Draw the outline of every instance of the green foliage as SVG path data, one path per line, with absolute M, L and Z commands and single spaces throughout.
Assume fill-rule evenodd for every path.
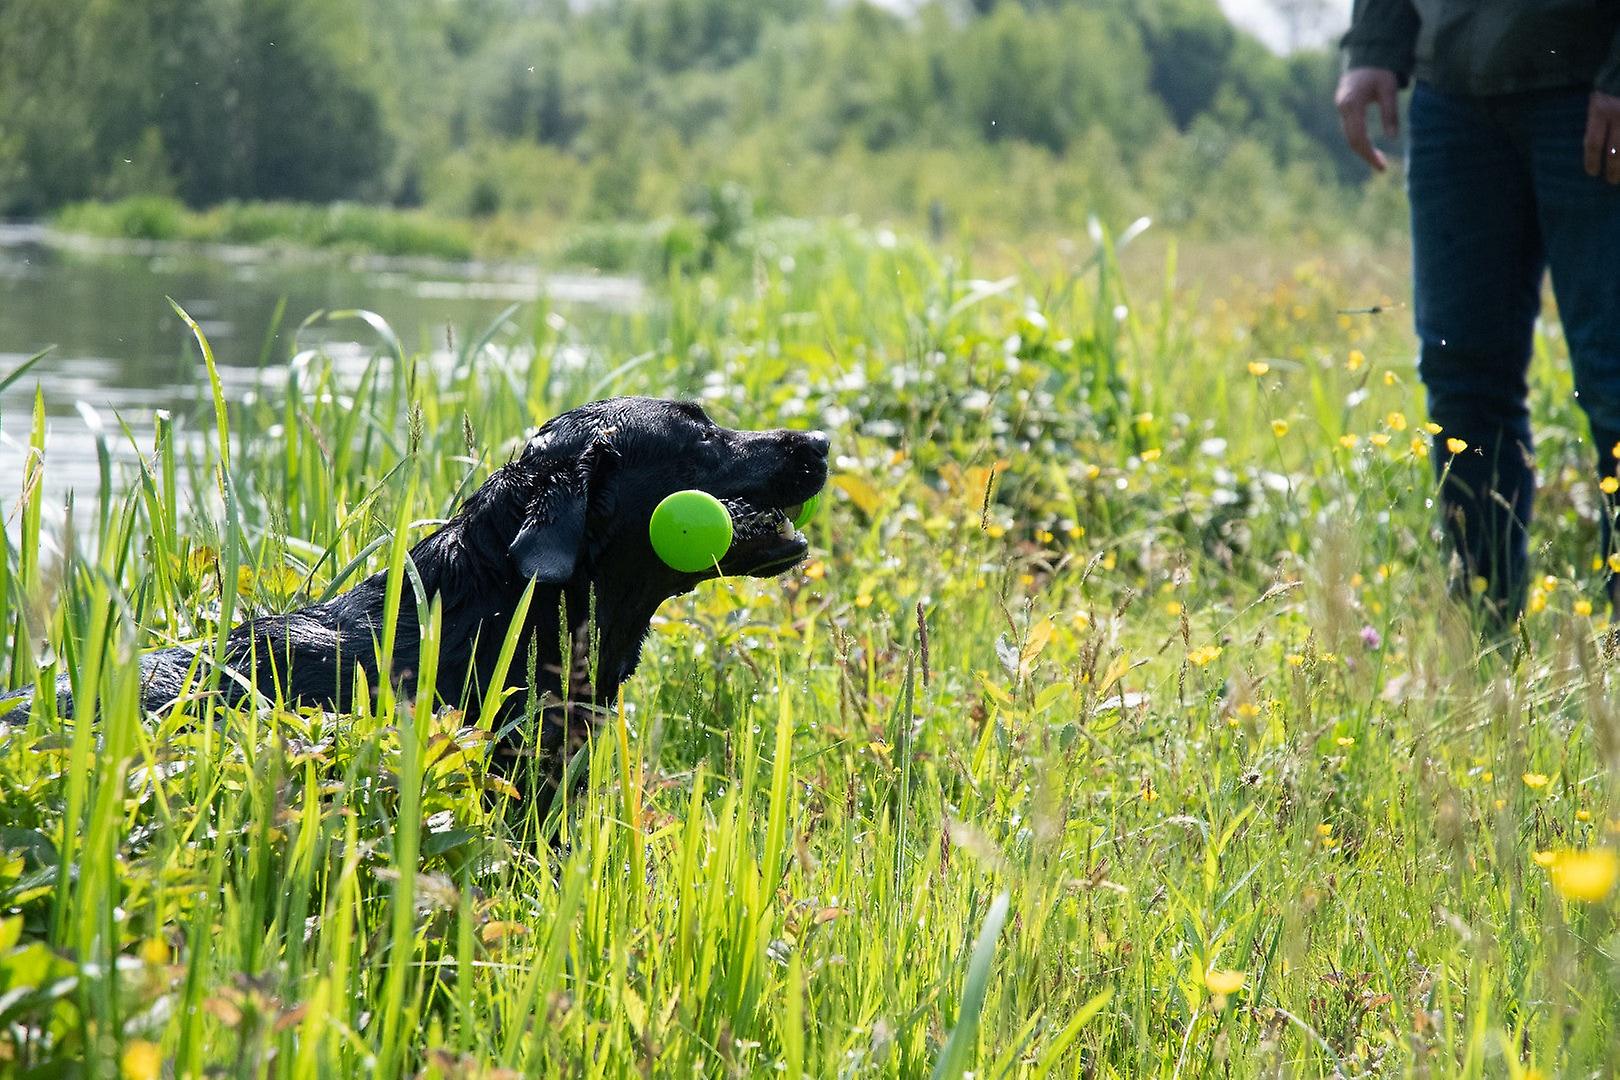
M 1123 275 L 1107 233 L 1057 271 L 990 280 L 885 233 L 752 223 L 702 271 L 671 274 L 650 305 L 587 334 L 542 310 L 465 335 L 452 356 L 405 355 L 379 318 L 376 359 L 346 379 L 314 344 L 265 369 L 258 393 L 227 402 L 218 382 L 191 429 L 168 422 L 74 512 L 72 544 L 42 526 L 45 414 L 37 412 L 19 511 L 0 560 L 0 621 L 13 643 L 6 684 L 43 690 L 29 720 L 0 723 L 0 1054 L 6 1069 L 155 1075 L 608 1076 L 1529 1076 L 1603 1075 L 1620 1021 L 1615 896 L 1570 889 L 1540 864 L 1581 848 L 1613 867 L 1620 761 L 1614 630 L 1591 609 L 1606 576 L 1590 566 L 1601 494 L 1563 366 L 1537 366 L 1542 493 L 1532 611 L 1513 641 L 1482 639 L 1463 605 L 1447 601 L 1407 331 L 1365 287 L 1383 268 L 1316 261 L 1196 300 L 1170 274 L 1147 289 Z M 622 708 L 597 730 L 578 795 L 547 823 L 484 772 L 489 717 L 420 711 L 384 687 L 343 716 L 188 696 L 165 718 L 138 714 L 136 653 L 157 644 L 213 641 L 228 618 L 304 605 L 364 572 L 387 570 L 394 603 L 406 585 L 405 543 L 502 462 L 536 422 L 586 398 L 616 392 L 701 395 L 724 423 L 828 428 L 837 460 L 806 568 L 781 580 L 716 582 L 664 607 Z M 52 677 L 64 668 L 96 723 L 53 716 Z M 440 642 L 430 618 L 421 652 L 429 666 Z M 1537 346 L 1558 357 L 1561 337 L 1550 323 Z
M 1324 53 L 1277 58 L 1225 20 L 1214 0 L 998 3 L 968 9 L 941 0 L 898 13 L 872 4 L 794 0 L 638 0 L 582 5 L 553 0 L 252 0 L 152 0 L 11 0 L 0 15 L 0 213 L 36 214 L 82 199 L 171 193 L 195 208 L 227 201 L 360 201 L 429 206 L 441 215 L 500 221 L 538 237 L 587 222 L 666 219 L 700 210 L 704 193 L 739 184 L 759 217 L 851 214 L 961 232 L 1068 230 L 1094 213 L 1121 223 L 1143 213 L 1199 233 L 1231 231 L 1249 215 L 1218 204 L 1220 195 L 1258 184 L 1270 189 L 1265 220 L 1280 227 L 1363 228 L 1354 176 L 1329 100 L 1336 62 Z M 1033 171 L 1052 174 L 1038 192 Z
M 474 240 L 467 226 L 421 213 L 347 203 L 316 204 L 225 201 L 204 212 L 192 211 L 174 199 L 157 196 L 137 196 L 115 202 L 76 203 L 60 209 L 54 223 L 64 230 L 125 239 L 202 241 L 241 244 L 289 244 L 307 248 L 400 255 L 421 255 L 449 259 L 466 259 L 474 253 Z
M 346 25 L 333 5 L 305 0 L 255 0 L 246 4 L 165 0 L 128 4 L 105 0 L 17 0 L 0 8 L 0 111 L 18 143 L 11 184 L 0 191 L 0 210 L 34 212 L 94 193 L 161 193 L 171 188 L 195 205 L 231 198 L 329 200 L 379 193 L 382 170 L 390 159 L 389 138 L 376 94 L 359 81 L 330 42 Z

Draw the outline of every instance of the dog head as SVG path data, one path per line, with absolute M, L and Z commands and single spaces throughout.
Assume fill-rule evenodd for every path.
M 548 584 L 563 584 L 583 573 L 590 577 L 630 575 L 656 582 L 659 591 L 671 597 L 717 575 L 770 577 L 782 573 L 804 559 L 809 544 L 791 522 L 802 504 L 820 491 L 827 477 L 828 438 L 822 433 L 789 430 L 741 431 L 718 427 L 696 403 L 632 397 L 595 402 L 551 419 L 527 444 L 513 466 L 527 482 L 528 500 L 508 553 L 522 575 Z M 687 574 L 664 565 L 652 551 L 647 528 L 655 507 L 669 494 L 686 489 L 702 490 L 719 499 L 733 519 L 734 541 L 715 569 Z

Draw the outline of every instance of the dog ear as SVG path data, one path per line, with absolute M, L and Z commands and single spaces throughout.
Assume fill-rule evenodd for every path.
M 573 575 L 584 536 L 587 497 L 584 492 L 558 488 L 528 517 L 509 547 L 509 553 L 524 576 L 545 584 L 563 584 Z
M 523 575 L 544 584 L 562 584 L 573 576 L 585 541 L 587 513 L 593 500 L 598 499 L 603 476 L 602 462 L 612 454 L 612 448 L 606 437 L 612 430 L 604 433 L 580 455 L 580 462 L 571 475 L 557 477 L 536 500 L 508 550 Z

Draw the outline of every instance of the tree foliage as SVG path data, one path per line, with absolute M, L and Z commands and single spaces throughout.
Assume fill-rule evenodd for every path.
M 1212 0 L 937 0 L 909 8 L 818 0 L 295 0 L 8 0 L 0 6 L 0 214 L 39 214 L 69 200 L 147 192 L 172 193 L 199 207 L 230 199 L 421 201 L 464 215 L 533 211 L 602 216 L 658 216 L 704 202 L 723 181 L 743 184 L 764 211 L 828 210 L 836 178 L 863 166 L 886 176 L 854 185 L 869 196 L 843 209 L 912 213 L 940 197 L 918 162 L 955 162 L 962 196 L 1034 150 L 1084 189 L 1068 192 L 1079 204 L 1116 202 L 1110 184 L 1156 197 L 1182 181 L 1145 168 L 1181 156 L 1219 164 L 1241 143 L 1244 180 L 1258 168 L 1275 178 L 1301 170 L 1321 180 L 1349 176 L 1328 101 L 1334 63 L 1322 53 L 1277 57 L 1230 24 Z M 1099 148 L 1124 176 L 1104 176 L 1081 156 Z

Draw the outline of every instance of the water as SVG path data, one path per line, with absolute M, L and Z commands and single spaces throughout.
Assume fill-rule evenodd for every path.
M 377 335 L 359 320 L 320 323 L 297 330 L 314 311 L 362 308 L 377 312 L 392 326 L 407 350 L 442 351 L 451 333 L 458 342 L 480 333 L 513 303 L 524 305 L 514 317 L 513 337 L 531 324 L 539 297 L 560 314 L 635 310 L 643 304 L 641 286 L 632 279 L 582 275 L 543 275 L 530 266 L 285 254 L 254 248 L 94 241 L 58 235 L 36 226 L 0 225 L 0 379 L 46 346 L 55 346 L 47 357 L 0 395 L 0 517 L 15 525 L 36 386 L 43 394 L 46 413 L 46 506 L 59 511 L 70 489 L 88 501 L 100 482 L 94 429 L 103 429 L 116 462 L 151 448 L 154 411 L 166 409 L 193 438 L 208 430 L 209 391 L 200 351 L 166 298 L 171 296 L 198 321 L 214 350 L 227 397 L 235 401 L 261 383 L 261 355 L 285 363 L 295 331 L 299 347 L 318 346 L 358 367 L 379 348 Z M 275 310 L 285 300 L 280 332 L 266 345 Z M 121 422 L 136 436 L 134 445 L 122 434 Z

